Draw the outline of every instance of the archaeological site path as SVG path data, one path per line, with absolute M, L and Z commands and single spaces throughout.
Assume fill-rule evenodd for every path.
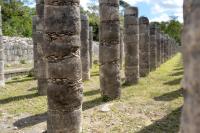
M 177 55 L 162 65 L 155 72 L 151 72 L 149 76 L 140 80 L 138 85 L 126 87 L 127 86 L 122 86 L 122 99 L 107 103 L 103 103 L 99 91 L 99 69 L 97 65 L 94 65 L 91 71 L 91 80 L 84 82 L 84 92 L 83 115 L 83 133 L 104 133 L 108 132 L 117 133 L 157 133 L 161 132 L 174 133 L 178 132 L 179 128 L 180 111 L 183 103 L 182 91 L 180 87 L 180 82 L 183 75 L 183 70 L 181 62 L 181 55 L 177 53 Z M 30 77 L 19 77 L 7 82 L 5 89 L 0 89 L 0 128 L 2 133 L 41 133 L 46 130 L 46 111 L 47 105 L 45 96 L 38 96 L 36 87 L 37 85 L 35 80 Z M 101 111 L 107 106 L 108 112 Z

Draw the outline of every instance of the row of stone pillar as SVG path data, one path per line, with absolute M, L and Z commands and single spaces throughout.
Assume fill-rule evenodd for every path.
M 150 72 L 154 70 L 170 58 L 177 52 L 177 48 L 178 46 L 175 40 L 171 38 L 167 35 L 160 31 L 160 27 L 159 27 L 154 23 L 149 23 L 149 21 L 147 17 L 142 17 L 138 18 L 138 8 L 136 7 L 129 7 L 125 9 L 124 20 L 124 40 L 125 46 L 124 44 L 125 50 L 125 84 L 128 85 L 135 84 L 139 81 L 139 77 L 143 77 L 147 76 Z
M 87 16 L 80 15 L 80 5 L 79 0 L 70 0 L 70 2 L 63 2 L 63 0 L 46 0 L 43 2 L 40 0 L 37 4 L 37 10 L 41 11 L 39 8 L 41 4 L 44 4 L 44 15 L 42 24 L 44 24 L 41 33 L 43 34 L 41 39 L 43 40 L 40 45 L 38 41 L 36 48 L 41 47 L 43 56 L 42 56 L 48 67 L 43 67 L 41 64 L 35 67 L 42 67 L 46 73 L 45 77 L 48 97 L 48 109 L 47 132 L 49 133 L 64 132 L 81 132 L 81 120 L 82 100 L 83 94 L 82 79 L 87 81 L 90 77 L 90 69 L 92 62 L 92 47 L 91 49 L 92 41 L 92 35 L 88 33 L 90 29 Z M 123 45 L 119 45 L 125 41 L 125 72 L 127 84 L 137 83 L 140 76 L 140 64 L 144 69 L 141 71 L 144 75 L 150 71 L 151 67 L 153 69 L 157 67 L 157 49 L 164 49 L 165 45 L 161 46 L 157 48 L 156 28 L 155 26 L 148 28 L 147 22 L 144 18 L 140 20 L 138 19 L 138 9 L 135 7 L 126 8 L 125 15 L 124 40 L 120 33 L 119 4 L 119 0 L 114 0 L 110 1 L 106 0 L 99 0 L 100 30 L 99 56 L 100 72 L 100 87 L 102 96 L 104 100 L 110 100 L 118 98 L 121 96 L 120 66 L 123 56 Z M 140 63 L 140 52 L 141 50 L 141 59 L 144 63 Z M 168 50 L 166 56 L 168 57 L 169 52 Z M 142 23 L 140 29 L 140 21 Z M 140 42 L 144 42 L 140 46 Z M 41 14 L 37 13 L 38 17 Z M 160 51 L 160 56 L 163 55 Z M 167 44 L 166 47 L 169 49 Z M 38 31 L 36 27 L 36 32 Z M 140 48 L 144 50 L 143 52 Z
M 75 0 L 68 3 L 57 4 L 51 1 L 40 0 L 36 2 L 36 16 L 33 17 L 33 31 L 34 53 L 34 68 L 36 77 L 38 81 L 38 91 L 39 95 L 48 95 L 48 112 L 47 129 L 49 133 L 62 132 L 79 132 L 80 130 L 81 119 L 82 91 L 82 81 L 89 80 L 90 78 L 90 68 L 92 68 L 93 44 L 93 31 L 92 27 L 89 27 L 89 21 L 87 15 L 80 15 L 79 8 L 79 1 Z
M 34 54 L 34 67 L 35 75 L 37 79 L 38 87 L 38 91 L 39 95 L 46 95 L 47 93 L 47 60 L 43 57 L 45 56 L 44 51 L 44 37 L 43 39 L 44 33 L 43 35 L 44 29 L 44 0 L 41 0 L 36 2 L 36 16 L 33 17 L 33 34 Z M 83 15 L 83 13 L 80 18 L 81 18 L 81 32 L 80 36 L 81 46 L 80 53 L 81 57 L 82 73 L 82 79 L 83 81 L 91 79 L 90 78 L 90 68 L 92 68 L 92 59 L 93 51 L 92 47 L 93 43 L 93 28 L 91 27 L 89 27 L 89 23 L 87 15 Z

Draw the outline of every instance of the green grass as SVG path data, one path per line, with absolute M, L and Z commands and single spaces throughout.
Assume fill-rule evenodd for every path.
M 114 133 L 161 133 L 165 132 L 168 133 L 174 133 L 178 132 L 179 126 L 180 113 L 181 107 L 183 103 L 182 92 L 180 85 L 180 81 L 183 75 L 183 70 L 181 60 L 181 55 L 179 54 L 174 57 L 165 63 L 161 65 L 162 66 L 145 78 L 141 78 L 138 85 L 126 87 L 122 85 L 122 95 L 120 100 L 109 102 L 112 106 L 111 107 L 111 111 L 104 113 L 99 110 L 100 105 L 104 104 L 100 95 L 99 86 L 99 79 L 98 66 L 94 66 L 91 72 L 91 80 L 84 82 L 84 92 L 83 115 L 83 132 L 86 133 L 90 132 L 99 133 L 111 132 Z M 0 89 L 0 112 L 4 111 L 14 116 L 20 115 L 22 113 L 27 113 L 34 116 L 36 114 L 42 114 L 46 112 L 47 104 L 45 96 L 37 96 L 36 81 L 30 78 L 26 77 L 22 77 L 8 82 L 5 88 Z M 0 117 L 2 116 L 0 113 Z

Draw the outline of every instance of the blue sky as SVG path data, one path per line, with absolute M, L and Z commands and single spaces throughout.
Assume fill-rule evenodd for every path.
M 183 22 L 183 15 L 182 10 L 183 0 L 123 0 L 125 1 L 129 3 L 129 4 L 133 6 L 137 6 L 139 8 L 139 12 L 140 16 L 147 16 L 150 20 L 151 21 L 167 21 L 171 18 L 168 16 L 177 16 L 179 21 L 182 22 Z M 79 0 L 81 1 L 81 5 L 86 8 L 88 2 L 89 4 L 90 0 Z
M 139 12 L 140 16 L 145 16 L 149 18 L 151 22 L 152 21 L 167 21 L 171 18 L 168 16 L 177 16 L 179 21 L 182 22 L 183 22 L 183 15 L 182 10 L 183 0 L 123 0 L 125 1 L 129 3 L 129 4 L 133 6 L 137 6 L 139 8 Z M 80 0 L 81 2 L 81 6 L 84 6 L 82 7 L 87 8 L 87 4 L 92 0 Z M 32 0 L 25 0 L 28 1 L 34 1 Z

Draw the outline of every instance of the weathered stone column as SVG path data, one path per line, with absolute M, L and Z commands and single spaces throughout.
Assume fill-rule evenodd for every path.
M 82 14 L 81 17 L 81 56 L 82 72 L 82 79 L 83 81 L 91 79 L 90 78 L 90 62 L 89 47 L 89 27 L 88 16 Z
M 157 66 L 158 68 L 161 64 L 161 42 L 160 31 L 160 27 L 157 26 L 156 30 L 156 34 L 157 46 Z
M 125 40 L 124 38 L 126 50 L 125 53 L 125 84 L 129 85 L 138 83 L 139 77 L 139 25 L 138 12 L 138 8 L 136 7 L 129 7 L 125 9 L 124 19 L 125 31 Z
M 44 42 L 45 44 L 43 48 L 45 52 L 45 57 L 48 62 L 48 88 L 47 92 L 48 98 L 48 108 L 47 131 L 49 133 L 81 133 L 82 101 L 83 91 L 82 87 L 80 49 L 81 44 L 80 37 L 80 24 L 80 4 L 79 0 L 72 0 L 68 1 L 58 0 L 45 0 L 44 17 Z
M 170 57 L 170 37 L 171 36 L 167 35 L 167 58 L 169 61 Z
M 93 64 L 93 27 L 89 27 L 89 48 L 90 62 L 90 68 L 92 68 Z
M 169 37 L 169 43 L 168 47 L 169 45 L 168 49 L 168 53 L 169 59 L 170 59 L 172 55 L 171 51 L 172 53 L 171 49 L 172 45 L 172 39 L 173 38 Z
M 37 43 L 35 47 L 36 47 L 35 54 L 35 59 L 33 60 L 37 60 L 37 73 L 38 91 L 39 95 L 47 95 L 47 62 L 45 57 L 44 59 L 44 52 L 42 48 L 44 44 L 43 36 L 44 30 L 44 0 L 38 0 L 40 1 L 36 1 L 36 31 L 35 36 L 34 38 L 36 43 Z
M 2 20 L 1 9 L 1 5 L 0 7 L 0 87 L 4 87 L 5 86 L 4 71 L 4 47 L 2 41 L 3 34 L 2 33 Z
M 164 34 L 164 61 L 166 62 L 168 59 L 168 35 Z
M 150 26 L 150 70 L 152 71 L 156 69 L 157 63 L 157 47 L 156 32 L 156 25 L 153 23 L 151 23 Z
M 34 66 L 34 75 L 37 80 L 38 75 L 37 77 L 37 75 L 38 71 L 37 73 L 38 66 L 37 59 L 37 48 L 36 33 L 36 28 L 37 20 L 37 16 L 36 15 L 32 17 L 32 33 L 33 47 L 33 58 L 34 62 L 33 60 Z
M 164 63 L 164 32 L 161 31 L 161 35 L 160 33 L 161 37 L 161 63 Z
M 123 69 L 124 55 L 124 29 L 122 28 L 120 28 L 120 69 Z
M 140 50 L 139 59 L 140 57 L 139 64 L 140 76 L 143 77 L 147 76 L 149 74 L 150 70 L 150 42 L 149 25 L 149 21 L 147 17 L 140 17 L 139 22 L 140 23 L 139 28 L 140 33 L 139 40 L 139 46 Z
M 200 131 L 200 100 L 200 66 L 199 68 L 200 62 L 200 45 L 199 41 L 200 37 L 199 30 L 200 32 L 200 13 L 199 15 L 200 7 L 200 1 L 196 0 L 184 0 L 184 26 L 182 34 L 183 55 L 184 67 L 184 81 L 183 86 L 185 93 L 184 100 L 184 104 L 182 112 L 181 127 L 181 133 L 199 133 Z
M 119 10 L 119 0 L 114 0 L 110 1 L 106 0 L 99 0 L 100 12 L 100 40 L 99 51 L 100 71 L 100 86 L 103 98 L 106 100 L 111 100 L 117 98 L 119 98 L 121 94 L 120 87 L 120 36 L 120 31 Z

